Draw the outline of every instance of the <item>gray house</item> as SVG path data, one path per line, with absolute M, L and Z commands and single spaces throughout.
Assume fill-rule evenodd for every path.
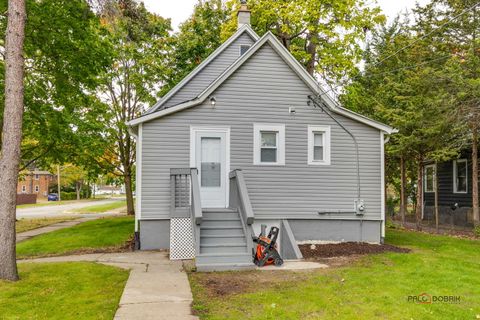
M 252 267 L 252 235 L 259 233 L 261 224 L 280 227 L 280 251 L 285 259 L 302 258 L 297 243 L 317 241 L 351 241 L 382 242 L 384 235 L 384 144 L 388 135 L 394 132 L 392 128 L 336 105 L 315 81 L 270 32 L 260 38 L 249 26 L 250 12 L 243 6 L 239 13 L 239 29 L 207 59 L 142 116 L 128 123 L 130 130 L 137 136 L 137 197 L 136 230 L 139 234 L 141 250 L 169 248 L 171 259 L 195 258 L 198 270 L 217 270 Z

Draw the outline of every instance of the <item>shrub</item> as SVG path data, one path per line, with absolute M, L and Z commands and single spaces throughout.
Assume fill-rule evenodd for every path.
M 76 192 L 61 192 L 61 200 L 76 200 L 77 198 Z
M 480 225 L 477 225 L 474 229 L 474 233 L 476 237 L 480 237 Z

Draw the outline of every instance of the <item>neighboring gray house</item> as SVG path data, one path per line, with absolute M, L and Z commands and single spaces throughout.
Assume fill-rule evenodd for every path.
M 139 234 L 140 248 L 145 250 L 168 248 L 172 259 L 194 258 L 199 271 L 251 267 L 252 234 L 259 234 L 261 224 L 280 227 L 280 252 L 286 259 L 302 257 L 296 243 L 308 241 L 355 241 L 382 242 L 384 235 L 384 150 L 385 136 L 394 132 L 392 128 L 338 106 L 325 94 L 317 83 L 270 32 L 259 38 L 249 25 L 249 11 L 243 6 L 239 13 L 240 29 L 189 75 L 141 117 L 129 122 L 130 129 L 137 137 L 137 199 L 136 230 Z

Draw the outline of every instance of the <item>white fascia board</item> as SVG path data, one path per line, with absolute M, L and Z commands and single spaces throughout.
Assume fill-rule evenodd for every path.
M 337 113 L 357 121 L 368 125 L 390 134 L 398 132 L 398 130 L 354 112 L 339 106 L 329 97 L 319 84 L 293 56 L 288 51 L 272 33 L 271 35 L 270 42 L 272 46 L 284 60 L 310 88 L 312 91 L 317 93 L 331 110 Z
M 333 112 L 337 113 L 346 117 L 375 128 L 388 134 L 393 134 L 398 132 L 398 130 L 389 126 L 369 118 L 345 108 L 336 105 L 332 108 L 331 109 Z
M 197 105 L 201 103 L 198 98 L 194 100 L 186 102 L 154 113 L 150 113 L 138 118 L 132 120 L 126 123 L 128 127 L 133 127 L 145 122 L 158 118 L 177 112 Z
M 253 30 L 249 25 L 243 25 L 240 29 L 221 45 L 201 63 L 189 74 L 184 78 L 162 98 L 148 110 L 144 114 L 149 114 L 154 112 L 159 109 L 162 105 L 176 93 L 193 78 L 211 62 L 222 52 L 234 42 L 238 38 L 246 31 L 256 42 L 259 38 L 259 37 Z

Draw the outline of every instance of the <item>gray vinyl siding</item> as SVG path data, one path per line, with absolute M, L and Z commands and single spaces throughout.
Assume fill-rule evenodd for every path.
M 142 181 L 142 219 L 168 218 L 170 201 L 169 168 L 189 167 L 190 147 L 190 126 L 229 126 L 231 131 L 231 169 L 242 169 L 244 174 L 255 216 L 260 219 L 318 219 L 332 218 L 359 219 L 352 214 L 336 214 L 325 216 L 318 216 L 318 210 L 352 210 L 356 195 L 355 172 L 355 155 L 352 140 L 335 122 L 319 110 L 307 105 L 307 95 L 313 93 L 267 43 L 213 93 L 217 101 L 216 109 L 207 103 L 158 119 L 143 124 Z M 354 133 L 359 143 L 361 168 L 361 187 L 366 206 L 365 219 L 381 219 L 381 142 L 379 130 L 337 115 L 337 119 Z M 253 166 L 253 123 L 285 124 L 285 166 Z M 313 166 L 307 164 L 308 125 L 331 125 L 331 165 Z M 296 106 L 296 115 L 290 115 L 287 109 L 292 106 Z
M 240 57 L 240 45 L 253 45 L 254 41 L 250 35 L 246 32 L 245 32 L 237 38 L 233 43 L 222 52 L 202 70 L 175 94 L 165 102 L 164 107 L 170 107 L 195 98 Z

